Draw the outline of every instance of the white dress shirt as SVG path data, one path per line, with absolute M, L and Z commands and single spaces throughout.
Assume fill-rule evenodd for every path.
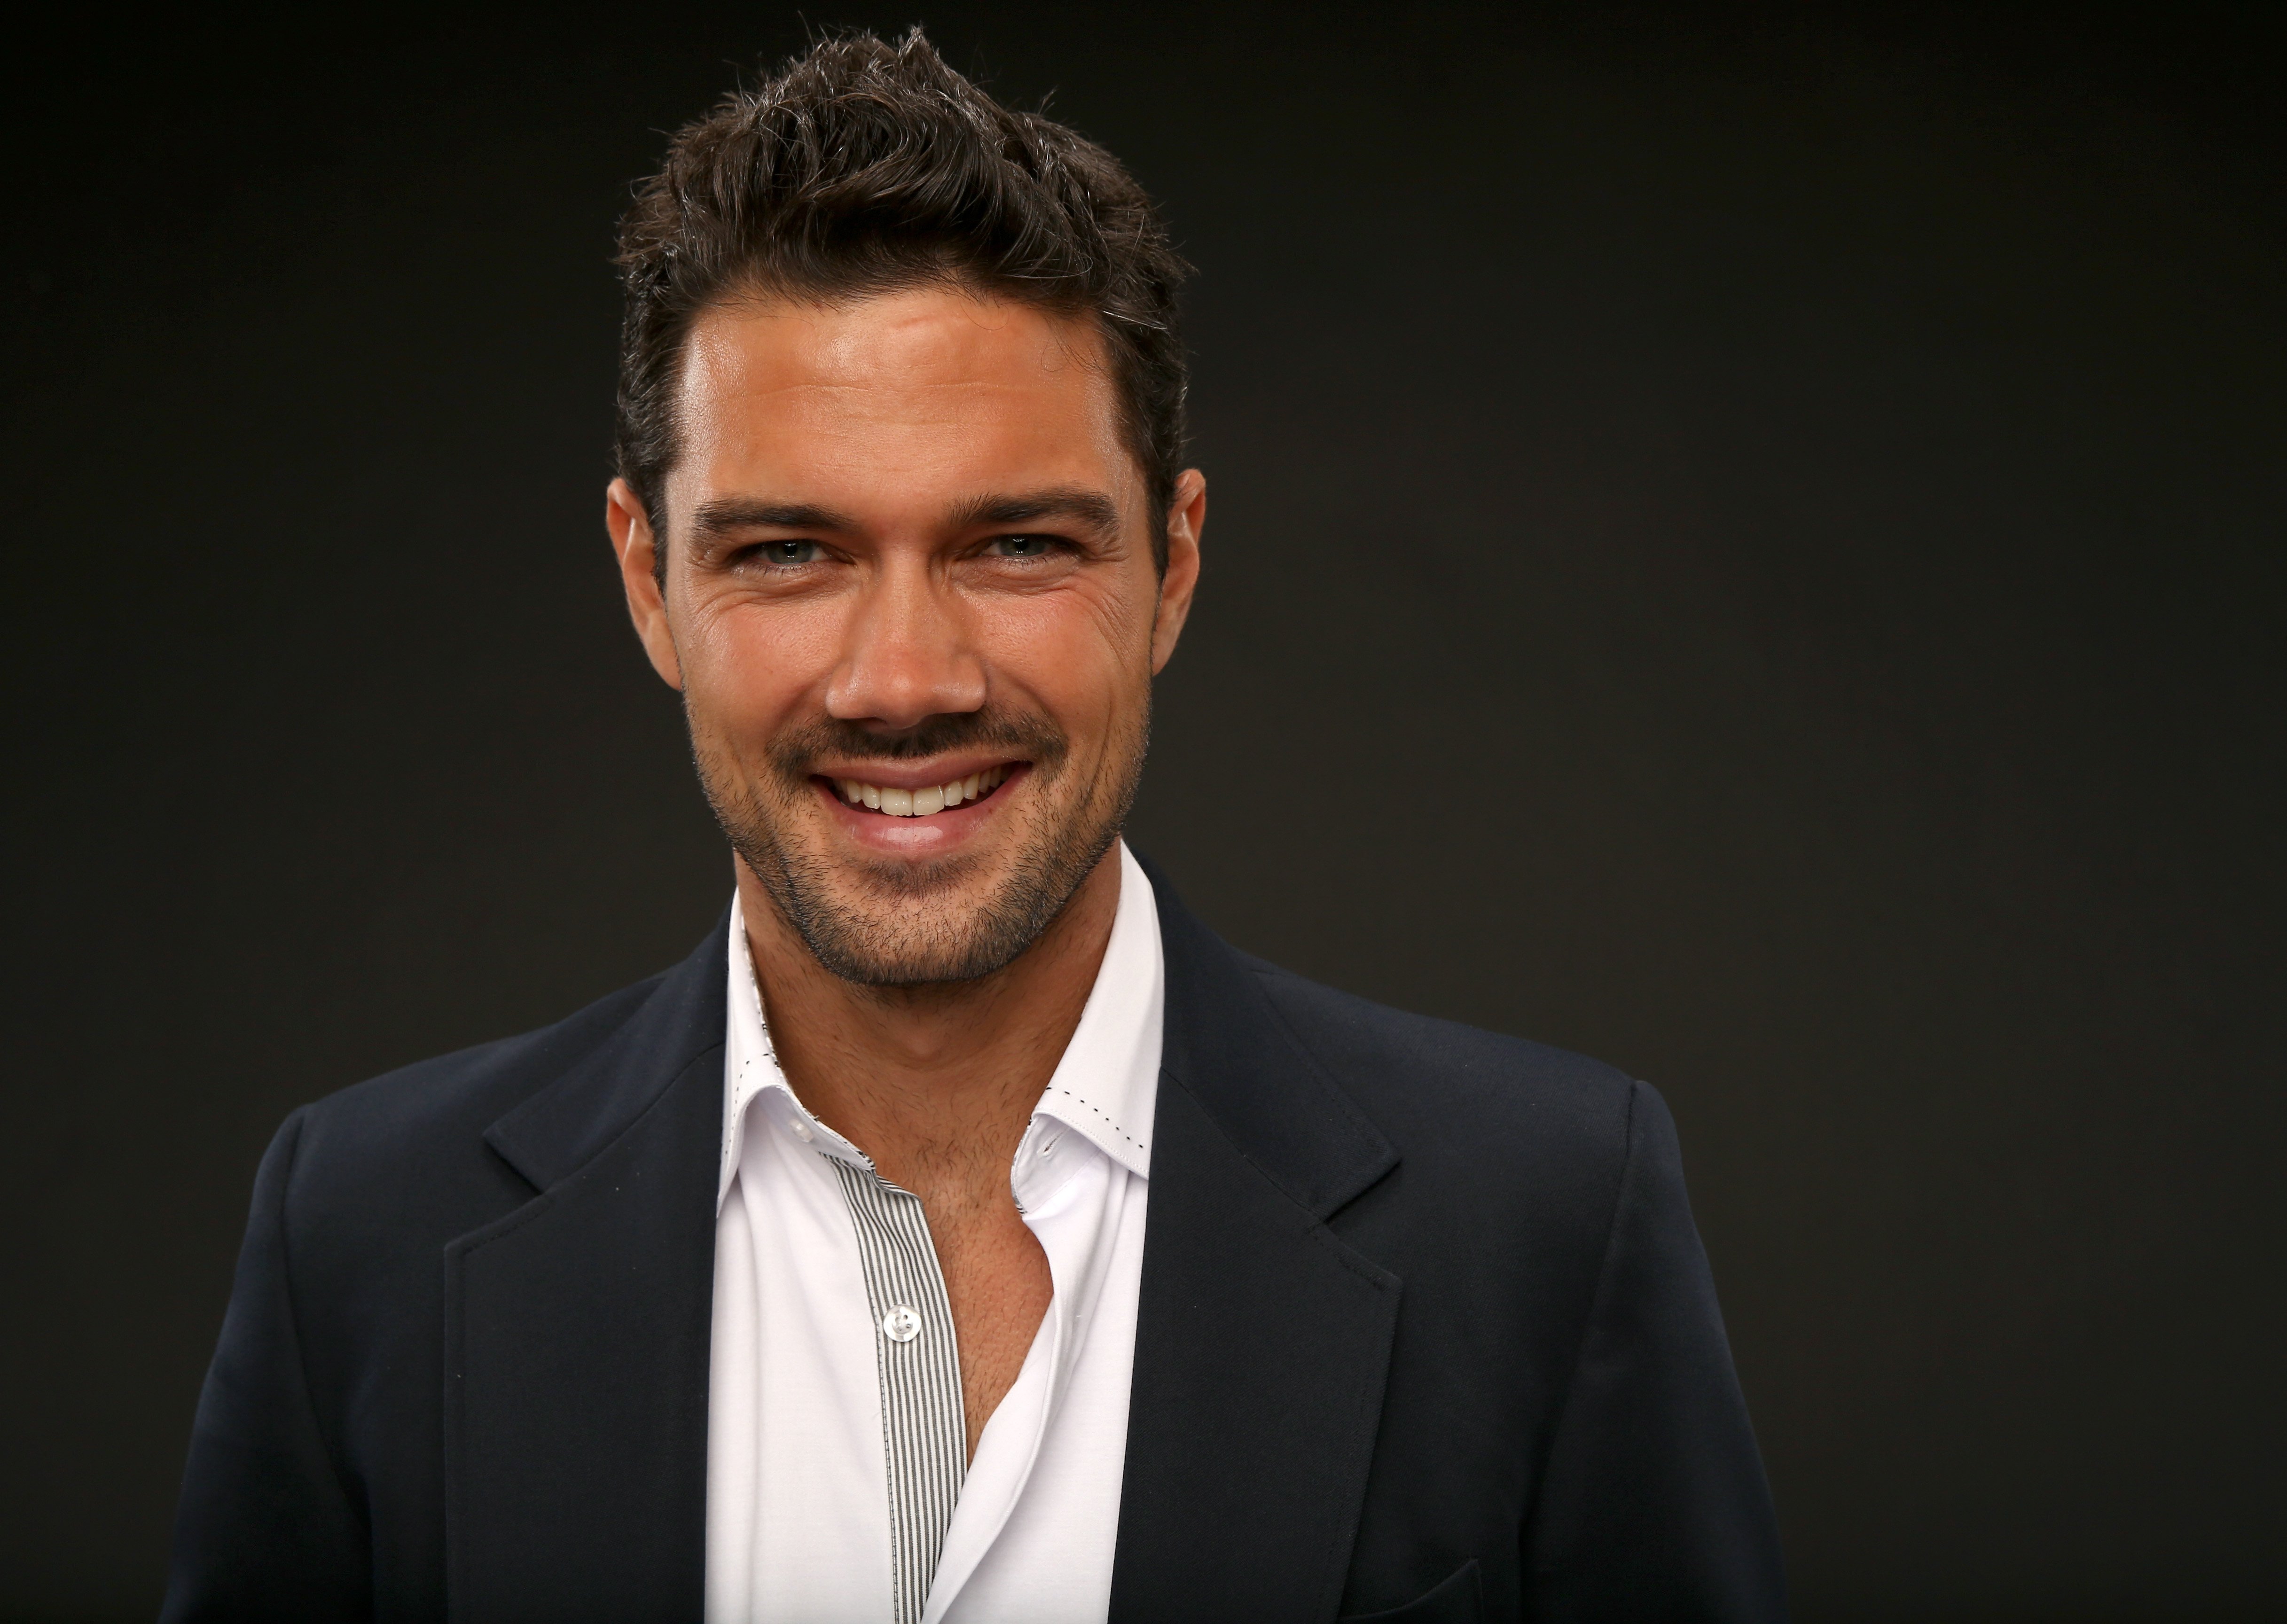
M 1017 1377 L 988 1423 L 966 1471 L 951 1322 L 917 1200 L 879 1179 L 864 1155 L 803 1108 L 775 1062 L 743 929 L 731 931 L 723 1146 L 715 1271 L 708 1447 L 706 1615 L 710 1624 L 1068 1624 L 1107 1615 L 1123 1467 L 1163 1013 L 1163 962 L 1151 884 L 1122 844 L 1116 921 L 1082 1016 L 1035 1111 L 1010 1169 L 1013 1195 L 1049 1262 L 1054 1296 Z

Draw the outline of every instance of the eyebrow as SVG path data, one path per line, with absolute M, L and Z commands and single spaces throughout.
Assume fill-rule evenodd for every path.
M 1116 537 L 1120 527 L 1117 503 L 1102 493 L 1075 488 L 1056 488 L 1023 494 L 987 494 L 958 505 L 947 516 L 948 528 L 1013 527 L 1048 519 L 1073 521 L 1107 539 Z
M 756 529 L 848 532 L 860 528 L 856 518 L 818 505 L 727 498 L 701 503 L 692 516 L 693 538 L 717 540 L 740 532 Z
M 1120 526 L 1117 503 L 1101 493 L 1078 488 L 1055 488 L 1027 493 L 990 493 L 956 504 L 946 515 L 947 528 L 1012 527 L 1053 518 L 1075 522 L 1107 538 L 1115 537 Z M 719 498 L 700 505 L 692 520 L 693 540 L 716 540 L 755 529 L 848 533 L 863 528 L 855 517 L 817 504 L 738 498 Z

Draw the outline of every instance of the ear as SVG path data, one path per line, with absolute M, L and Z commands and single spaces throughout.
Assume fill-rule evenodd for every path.
M 684 684 L 661 587 L 658 562 L 661 543 L 654 536 L 645 506 L 623 478 L 614 478 L 607 488 L 605 523 L 619 564 L 631 619 L 656 673 L 671 687 L 680 691 Z
M 1206 481 L 1202 471 L 1192 468 L 1181 473 L 1167 518 L 1167 563 L 1161 581 L 1152 642 L 1151 671 L 1158 675 L 1172 657 L 1191 609 L 1200 567 L 1200 541 L 1207 509 Z

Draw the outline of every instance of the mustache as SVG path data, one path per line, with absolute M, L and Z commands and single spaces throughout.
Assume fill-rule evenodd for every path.
M 1069 748 L 1064 733 L 1043 716 L 989 706 L 976 712 L 933 714 L 910 729 L 893 733 L 880 733 L 859 722 L 824 716 L 773 739 L 768 753 L 772 766 L 790 781 L 804 781 L 815 774 L 818 762 L 829 758 L 844 766 L 868 761 L 902 761 L 960 751 L 989 751 L 1031 761 L 1037 769 L 1051 769 L 1061 762 Z

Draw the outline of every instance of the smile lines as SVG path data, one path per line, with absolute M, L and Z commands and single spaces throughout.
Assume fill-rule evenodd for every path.
M 926 816 L 987 794 L 1006 778 L 1012 768 L 1005 763 L 940 785 L 914 790 L 878 786 L 851 778 L 835 778 L 832 783 L 852 807 L 860 805 L 892 816 Z

